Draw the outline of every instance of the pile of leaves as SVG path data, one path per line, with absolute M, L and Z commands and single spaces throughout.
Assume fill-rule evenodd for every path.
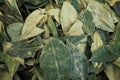
M 120 78 L 120 38 L 120 0 L 0 0 L 0 80 L 119 80 Z

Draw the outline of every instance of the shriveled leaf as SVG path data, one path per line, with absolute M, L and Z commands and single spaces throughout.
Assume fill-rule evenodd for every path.
M 92 15 L 89 11 L 85 10 L 81 12 L 80 15 L 80 20 L 83 24 L 83 31 L 89 35 L 93 35 L 93 34 L 95 30 L 95 26 L 93 22 L 92 23 L 93 17 Z
M 113 64 L 118 65 L 116 66 L 120 67 L 120 56 L 118 59 L 113 62 Z
M 95 32 L 93 36 L 93 42 L 91 48 L 92 53 L 93 52 L 100 47 L 104 45 L 103 44 L 100 34 L 97 32 Z
M 71 71 L 70 72 L 71 68 L 71 58 L 70 51 L 69 51 L 67 46 L 65 46 L 65 45 L 62 41 L 58 40 L 60 39 L 52 38 L 45 46 L 43 49 L 42 53 L 40 57 L 40 66 L 43 71 L 45 75 L 46 80 L 69 80 L 70 73 Z
M 3 48 L 4 36 L 4 31 L 3 27 L 4 29 L 3 24 L 0 20 L 0 51 L 1 51 L 5 50 Z
M 58 7 L 61 7 L 64 1 L 65 0 L 55 0 L 56 3 Z
M 12 76 L 10 75 L 9 71 L 2 69 L 0 69 L 0 79 L 3 80 L 13 80 Z
M 13 42 L 17 41 L 19 39 L 23 25 L 23 23 L 12 23 L 14 24 L 10 24 L 7 28 L 8 35 L 9 35 Z
M 120 76 L 120 68 L 114 65 L 110 64 L 106 66 L 105 72 L 109 80 L 119 80 L 120 78 L 119 74 Z
M 83 54 L 85 53 L 80 53 L 82 52 L 78 50 L 80 49 L 76 49 L 78 48 L 74 46 L 76 45 L 74 45 L 68 41 L 67 44 L 71 52 L 72 62 L 72 66 L 71 75 L 70 79 L 73 80 L 86 80 L 87 78 L 86 74 L 87 75 L 88 74 L 87 69 L 88 68 L 87 59 L 85 55 Z
M 44 80 L 43 75 L 42 76 L 41 71 L 38 66 L 35 66 L 34 69 L 35 69 L 35 73 L 38 79 L 39 80 Z
M 22 41 L 14 43 L 14 45 L 9 49 L 8 54 L 12 56 L 23 58 L 27 58 L 34 57 L 37 50 L 43 47 L 42 42 L 41 44 L 41 39 L 39 38 L 38 38 L 34 39 L 34 40 L 30 42 L 26 41 Z
M 36 27 L 39 22 L 43 19 L 45 15 L 42 13 L 45 12 L 40 9 L 36 9 L 38 10 L 33 11 L 27 18 L 25 21 L 25 23 L 22 30 L 22 34 L 20 40 L 22 39 L 26 39 L 31 37 L 36 36 L 44 31 L 44 30 Z
M 74 7 L 68 2 L 64 2 L 62 6 L 62 8 L 60 14 L 60 20 L 62 27 L 63 31 L 66 32 L 70 29 L 72 24 L 77 20 L 78 16 L 78 14 Z
M 8 68 L 9 71 L 11 76 L 13 77 L 13 76 L 17 70 L 20 64 L 15 58 L 8 55 L 5 55 L 4 59 L 5 57 L 5 63 Z
M 71 27 L 70 29 L 66 34 L 66 35 L 73 36 L 78 36 L 85 33 L 83 32 L 82 28 L 83 24 L 81 21 L 77 20 Z
M 101 47 L 94 51 L 92 56 L 91 59 L 92 61 L 99 62 L 109 62 L 114 60 L 118 58 L 119 56 L 120 58 L 120 51 L 119 53 L 120 48 L 120 44 L 112 44 L 110 45 L 105 45 Z
M 115 25 L 113 24 L 117 22 L 116 16 L 115 16 L 113 11 L 107 6 L 99 2 L 92 0 L 91 0 L 88 6 L 87 5 L 87 10 L 91 12 L 93 16 L 93 21 L 96 27 L 104 30 L 109 32 L 113 32 L 115 29 Z
M 56 28 L 57 28 L 55 24 L 52 19 L 52 17 L 49 17 L 48 21 L 48 25 L 50 32 L 54 37 L 58 37 L 58 33 Z
M 51 9 L 47 11 L 48 13 L 48 15 L 54 16 L 55 20 L 59 23 L 60 23 L 59 14 L 60 16 L 60 9 L 58 8 L 54 9 Z

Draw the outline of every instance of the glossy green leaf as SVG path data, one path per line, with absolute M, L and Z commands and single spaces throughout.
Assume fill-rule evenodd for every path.
M 91 59 L 92 61 L 99 62 L 108 62 L 112 61 L 116 59 L 120 56 L 120 51 L 119 53 L 120 48 L 120 44 L 111 44 L 109 45 L 105 45 L 101 47 L 94 51 L 92 56 Z
M 13 42 L 17 41 L 19 39 L 23 25 L 23 23 L 12 23 L 14 24 L 10 24 L 7 28 L 8 35 L 9 35 Z
M 71 61 L 71 57 L 70 52 L 67 46 L 60 40 L 55 38 L 51 38 L 50 40 L 45 46 L 42 51 L 42 53 L 40 57 L 40 66 L 43 71 L 43 72 L 45 75 L 46 80 L 69 80 L 70 73 L 71 71 L 71 64 L 72 66 Z
M 93 22 L 92 23 L 93 17 L 92 15 L 89 11 L 85 10 L 81 12 L 80 15 L 79 20 L 80 18 L 80 20 L 83 24 L 83 31 L 89 35 L 93 35 L 93 34 L 95 30 L 95 26 Z
M 80 52 L 78 48 L 77 50 L 77 47 L 68 41 L 67 44 L 71 52 L 72 61 L 72 65 L 71 78 L 70 76 L 71 80 L 86 80 L 87 78 L 87 73 L 88 75 L 87 68 L 88 68 L 87 59 L 85 55 L 83 54 L 85 53 L 81 53 L 81 50 Z

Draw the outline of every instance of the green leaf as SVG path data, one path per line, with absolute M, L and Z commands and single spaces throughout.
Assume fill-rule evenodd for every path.
M 3 47 L 4 37 L 4 33 L 3 24 L 0 20 L 0 51 L 3 51 Z
M 80 4 L 79 5 L 78 0 L 71 0 L 72 2 L 71 3 L 77 11 L 79 13 L 81 11 Z
M 74 7 L 68 2 L 64 2 L 62 6 L 62 8 L 60 14 L 60 20 L 62 27 L 63 31 L 66 32 L 70 29 L 72 24 L 78 19 L 78 14 Z
M 97 1 L 91 0 L 89 3 L 88 7 L 87 5 L 87 10 L 90 11 L 91 15 L 92 13 L 93 19 L 94 20 L 92 20 L 97 28 L 99 28 L 109 32 L 113 32 L 115 30 L 115 26 L 114 23 L 116 23 L 118 21 L 114 13 L 109 7 L 104 4 L 101 3 Z
M 48 20 L 48 26 L 50 31 L 54 37 L 58 37 L 58 33 L 54 22 L 53 23 L 52 17 L 49 17 Z
M 12 56 L 23 58 L 27 58 L 34 57 L 37 50 L 38 50 L 43 47 L 42 42 L 41 44 L 41 39 L 40 38 L 36 38 L 30 42 L 28 41 L 22 41 L 14 43 L 14 45 L 9 49 L 8 54 Z
M 69 78 L 71 70 L 71 57 L 70 52 L 67 46 L 60 40 L 55 38 L 51 38 L 50 40 L 45 46 L 42 51 L 42 53 L 40 57 L 40 66 L 43 71 L 45 75 L 46 80 L 69 80 Z
M 5 0 L 6 3 L 8 8 L 8 12 L 6 13 L 10 13 L 8 14 L 13 16 L 20 21 L 24 20 L 22 18 L 22 16 L 19 10 L 18 6 L 16 2 L 16 0 Z
M 86 80 L 87 78 L 88 73 L 87 70 L 88 67 L 86 55 L 85 57 L 84 53 L 80 53 L 82 52 L 78 50 L 80 49 L 77 49 L 77 47 L 68 41 L 67 40 L 67 44 L 71 52 L 72 61 L 72 65 L 71 78 L 70 76 L 71 80 Z
M 79 18 L 81 22 L 82 20 L 83 26 L 83 31 L 89 35 L 93 35 L 93 34 L 95 30 L 95 26 L 93 22 L 92 23 L 93 17 L 92 15 L 89 11 L 85 10 L 81 12 L 80 14 L 80 18 Z
M 7 31 L 9 35 L 13 42 L 17 41 L 19 39 L 23 25 L 23 23 L 12 23 L 14 24 L 10 24 L 7 28 Z
M 34 11 L 27 17 L 27 19 L 25 21 L 22 31 L 22 32 L 20 40 L 27 39 L 38 35 L 43 32 L 44 32 L 44 30 L 37 27 L 37 24 L 43 19 L 45 15 L 42 13 L 46 12 L 41 10 L 42 9 L 38 9 Z
M 120 44 L 111 44 L 109 45 L 105 45 L 101 47 L 94 51 L 92 56 L 91 59 L 92 61 L 99 62 L 108 62 L 112 61 L 116 59 L 120 56 L 120 51 L 119 53 L 120 48 Z
M 119 23 L 117 25 L 115 36 L 115 43 L 119 43 L 120 41 L 120 20 Z

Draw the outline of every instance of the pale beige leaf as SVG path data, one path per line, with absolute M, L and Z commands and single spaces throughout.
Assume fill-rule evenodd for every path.
M 111 65 L 107 65 L 106 68 L 105 72 L 109 80 L 120 80 L 120 68 L 114 65 L 110 64 Z
M 91 48 L 92 53 L 94 51 L 103 45 L 103 42 L 101 38 L 99 33 L 97 32 L 95 32 L 93 36 L 93 42 Z
M 120 56 L 118 59 L 113 62 L 113 64 L 114 64 L 120 67 Z
M 44 16 L 44 11 L 40 10 L 42 9 L 38 9 L 36 10 L 29 15 L 25 21 L 25 23 L 22 30 L 22 34 L 20 38 L 21 39 L 26 39 L 37 35 L 43 32 L 44 30 L 36 27 L 37 24 L 44 19 L 45 15 Z
M 68 31 L 66 35 L 73 36 L 78 36 L 85 33 L 83 32 L 82 28 L 83 24 L 80 20 L 77 20 L 71 27 L 69 31 Z
M 34 28 L 30 31 L 20 37 L 20 40 L 29 38 L 40 34 L 40 33 L 44 32 L 44 30 L 36 27 Z
M 64 2 L 60 13 L 60 20 L 62 27 L 63 31 L 66 32 L 70 29 L 72 24 L 77 20 L 78 16 L 78 14 L 74 7 L 68 2 Z
M 48 15 L 54 16 L 55 20 L 59 23 L 60 23 L 59 14 L 60 16 L 60 9 L 58 8 L 54 9 L 51 9 L 47 11 Z

